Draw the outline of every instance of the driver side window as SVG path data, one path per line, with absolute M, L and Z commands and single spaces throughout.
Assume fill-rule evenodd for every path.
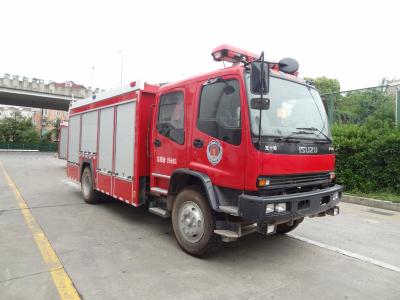
M 182 92 L 175 92 L 171 93 L 165 94 L 160 97 L 159 106 L 157 125 L 157 131 L 162 135 L 170 139 L 179 144 L 184 144 L 184 97 Z
M 237 80 L 232 79 L 228 80 L 218 81 L 211 84 L 207 84 L 203 86 L 200 98 L 200 104 L 197 125 L 198 129 L 208 135 L 216 138 L 233 145 L 240 145 L 241 141 L 241 117 L 239 84 Z

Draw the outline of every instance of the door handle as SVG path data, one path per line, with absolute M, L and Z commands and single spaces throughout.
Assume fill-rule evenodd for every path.
M 157 139 L 153 141 L 155 142 L 154 143 L 155 147 L 160 147 L 161 145 L 161 141 Z
M 199 139 L 194 139 L 193 142 L 193 146 L 197 148 L 202 148 L 204 144 L 203 140 Z

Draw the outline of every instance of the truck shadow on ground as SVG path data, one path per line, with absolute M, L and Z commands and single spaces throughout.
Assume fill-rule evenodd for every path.
M 253 233 L 239 239 L 235 242 L 223 243 L 221 250 L 211 257 L 206 260 L 221 260 L 234 261 L 237 259 L 261 257 L 274 257 L 278 259 L 284 259 L 288 255 L 298 255 L 298 251 L 303 251 L 300 249 L 308 246 L 303 243 L 293 239 L 286 235 L 273 235 L 267 236 L 257 233 Z M 99 205 L 109 213 L 113 214 L 113 217 L 121 219 L 135 230 L 140 230 L 146 227 L 146 231 L 150 230 L 154 232 L 154 236 L 161 235 L 169 235 L 172 243 L 175 243 L 176 251 L 180 250 L 178 245 L 175 241 L 170 218 L 161 218 L 149 212 L 146 207 L 133 207 L 127 204 L 121 202 L 110 197 L 107 197 L 102 200 L 103 203 Z M 164 243 L 164 239 L 159 241 Z M 295 253 L 293 249 L 297 249 Z

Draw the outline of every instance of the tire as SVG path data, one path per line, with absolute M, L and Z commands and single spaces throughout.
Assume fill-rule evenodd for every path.
M 279 234 L 285 234 L 293 230 L 302 222 L 304 218 L 300 218 L 302 219 L 294 220 L 292 225 L 288 225 L 291 223 L 285 223 L 277 225 L 276 233 Z
M 194 187 L 190 187 L 183 190 L 178 194 L 173 205 L 172 214 L 172 224 L 175 237 L 180 247 L 189 254 L 196 257 L 203 257 L 214 254 L 221 247 L 222 243 L 220 236 L 214 234 L 215 224 L 215 220 L 211 209 L 206 198 L 198 188 Z
M 81 177 L 81 191 L 84 199 L 86 203 L 91 204 L 95 204 L 99 202 L 99 196 L 98 192 L 93 189 L 93 184 L 91 171 L 89 167 L 85 167 Z

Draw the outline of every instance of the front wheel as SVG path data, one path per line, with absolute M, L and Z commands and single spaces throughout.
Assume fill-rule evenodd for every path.
M 194 187 L 185 189 L 179 193 L 174 202 L 172 213 L 172 224 L 175 237 L 178 243 L 183 250 L 191 255 L 198 257 L 203 257 L 211 254 L 215 252 L 220 248 L 222 241 L 220 237 L 214 234 L 215 222 L 212 212 L 207 200 L 199 189 Z
M 93 183 L 92 178 L 91 171 L 89 167 L 86 167 L 83 172 L 82 174 L 81 181 L 81 189 L 83 197 L 86 203 L 93 204 L 98 203 L 99 199 L 98 200 L 99 197 L 98 192 L 93 189 Z

